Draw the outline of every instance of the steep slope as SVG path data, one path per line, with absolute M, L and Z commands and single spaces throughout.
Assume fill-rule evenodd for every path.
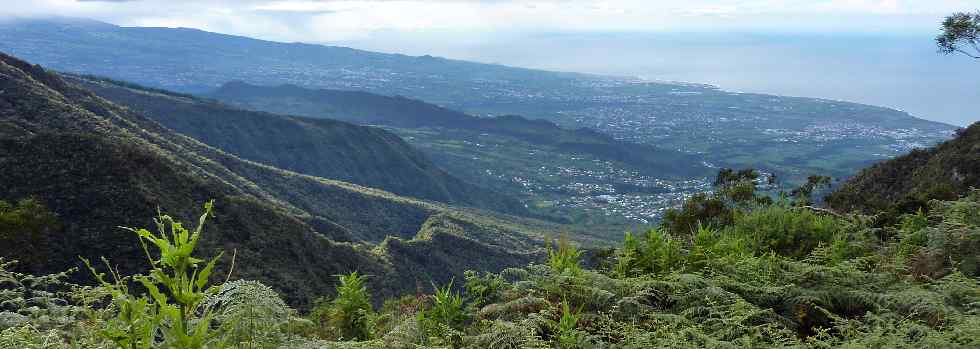
M 198 214 L 202 201 L 216 199 L 216 217 L 207 228 L 202 250 L 212 252 L 221 249 L 236 254 L 235 277 L 257 279 L 280 288 L 292 303 L 302 307 L 315 297 L 329 292 L 337 274 L 357 270 L 379 277 L 371 279 L 380 295 L 399 295 L 432 278 L 441 283 L 469 268 L 500 267 L 524 264 L 538 255 L 536 231 L 516 225 L 343 182 L 302 175 L 243 160 L 168 129 L 140 115 L 105 100 L 38 67 L 0 53 L 0 169 L 0 199 L 9 201 L 32 196 L 38 198 L 56 214 L 63 227 L 54 234 L 48 255 L 57 256 L 42 267 L 46 271 L 55 271 L 78 265 L 78 256 L 94 259 L 106 255 L 126 273 L 142 268 L 145 261 L 131 234 L 117 226 L 150 227 L 157 207 L 186 221 Z M 426 255 L 443 255 L 454 269 L 433 265 L 406 270 L 397 268 L 401 257 L 373 247 L 372 242 L 401 241 L 400 237 Z M 463 229 L 435 229 L 447 225 L 446 213 L 475 224 L 483 229 L 472 236 Z M 468 246 L 467 256 L 457 255 L 456 246 Z M 487 228 L 497 236 L 487 237 Z
M 655 82 L 632 78 L 542 71 L 424 56 L 417 57 L 364 51 L 341 47 L 266 41 L 183 28 L 156 28 L 122 27 L 81 19 L 11 21 L 0 25 L 0 48 L 63 71 L 95 74 L 183 92 L 204 92 L 234 79 L 262 85 L 292 84 L 307 87 L 365 91 L 385 95 L 402 95 L 478 116 L 497 115 L 521 115 L 530 119 L 545 119 L 570 129 L 588 127 L 622 141 L 696 154 L 715 166 L 763 168 L 788 180 L 799 180 L 816 173 L 838 177 L 849 175 L 869 164 L 947 139 L 954 127 L 916 118 L 899 110 L 839 101 L 732 92 L 705 85 Z M 678 164 L 664 159 L 664 171 Z
M 486 145 L 477 131 L 455 137 L 419 135 L 442 144 L 428 149 L 409 139 L 412 144 L 427 152 L 441 167 L 464 180 L 497 190 L 506 185 L 529 189 L 518 193 L 503 191 L 522 200 L 535 215 L 591 218 L 620 216 L 634 223 L 656 220 L 657 214 L 679 197 L 694 191 L 688 190 L 703 173 L 683 178 L 670 177 L 693 167 L 757 168 L 775 174 L 788 184 L 799 184 L 812 174 L 846 177 L 873 163 L 948 139 L 955 127 L 919 119 L 899 110 L 842 101 L 733 92 L 706 85 L 657 82 L 634 78 L 541 71 L 424 56 L 414 57 L 319 45 L 273 42 L 184 28 L 123 27 L 91 21 L 70 19 L 35 19 L 0 22 L 0 48 L 62 71 L 99 75 L 182 92 L 201 93 L 238 79 L 251 84 L 275 86 L 289 84 L 304 87 L 362 91 L 389 96 L 404 96 L 475 116 L 520 115 L 531 120 L 547 120 L 567 130 L 589 128 L 627 147 L 571 139 L 571 147 L 557 152 L 550 146 L 533 149 L 512 136 L 496 144 L 534 165 L 563 157 L 569 161 L 541 164 L 532 171 L 512 171 L 519 166 L 501 166 L 492 152 L 472 148 Z M 608 188 L 635 182 L 655 183 L 643 191 L 668 189 L 670 195 L 637 195 Z M 575 178 L 560 184 L 549 179 L 563 177 L 567 170 L 593 178 Z M 541 190 L 573 193 L 528 198 Z M 609 158 L 634 161 L 639 157 L 641 169 Z M 397 131 L 405 140 L 414 135 Z M 644 147 L 653 147 L 661 151 L 649 153 Z M 598 156 L 577 156 L 587 151 Z M 456 167 L 447 166 L 449 160 L 460 164 Z M 618 179 L 611 184 L 609 173 Z M 469 176 L 459 169 L 471 169 Z
M 363 124 L 379 124 L 410 128 L 436 126 L 459 128 L 469 128 L 480 127 L 478 119 L 459 112 L 400 96 L 386 96 L 363 91 L 320 89 L 311 89 L 294 85 L 262 86 L 251 84 L 241 81 L 231 81 L 212 91 L 203 93 L 204 96 L 254 110 L 264 110 L 281 113 L 342 120 Z
M 513 137 L 534 144 L 553 146 L 562 150 L 593 155 L 607 160 L 620 161 L 667 176 L 689 176 L 702 174 L 703 170 L 695 157 L 646 145 L 618 141 L 610 137 L 588 129 L 566 130 L 546 120 L 531 120 L 518 116 L 511 115 L 489 118 L 480 118 L 420 101 L 399 96 L 391 97 L 366 92 L 317 89 L 308 89 L 293 85 L 271 86 L 258 86 L 238 81 L 225 84 L 216 90 L 204 95 L 249 109 L 324 118 L 334 118 L 364 124 L 374 124 L 405 128 L 436 127 L 466 130 Z
M 509 213 L 523 213 L 522 206 L 515 200 L 465 182 L 450 175 L 435 165 L 424 155 L 393 134 L 379 128 L 359 126 L 332 120 L 302 118 L 247 111 L 195 97 L 139 87 L 131 84 L 91 77 L 67 76 L 68 81 L 80 84 L 91 91 L 111 101 L 131 108 L 171 129 L 243 158 L 288 170 L 320 177 L 334 179 L 389 191 L 400 195 Z
M 477 117 L 424 102 L 399 96 L 391 97 L 365 92 L 322 89 L 308 89 L 293 85 L 269 86 L 258 86 L 238 81 L 225 84 L 218 89 L 205 95 L 228 103 L 255 110 L 322 118 L 332 118 L 364 124 L 373 124 L 404 128 L 437 127 L 466 130 L 513 137 L 534 144 L 553 146 L 564 151 L 588 154 L 604 159 L 623 162 L 667 176 L 690 176 L 703 174 L 704 170 L 695 157 L 646 145 L 618 141 L 610 137 L 586 128 L 566 130 L 546 120 L 530 120 L 519 116 Z
M 849 180 L 825 199 L 831 207 L 844 210 L 859 210 L 868 213 L 875 213 L 880 210 L 892 210 L 906 212 L 913 211 L 924 206 L 929 199 L 952 200 L 967 193 L 970 188 L 980 188 L 980 123 L 975 123 L 967 128 L 958 131 L 955 138 L 930 148 L 913 150 L 909 154 L 879 163 L 865 169 Z

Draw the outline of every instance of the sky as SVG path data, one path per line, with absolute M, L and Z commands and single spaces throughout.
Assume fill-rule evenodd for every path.
M 0 14 L 23 16 L 42 16 L 53 15 L 94 18 L 121 25 L 187 27 L 282 41 L 317 42 L 362 39 L 377 32 L 430 30 L 536 32 L 601 31 L 683 31 L 706 32 L 733 31 L 842 32 L 909 32 L 935 29 L 939 19 L 950 12 L 980 7 L 975 0 L 695 0 L 669 1 L 645 0 L 593 1 L 565 0 L 432 0 L 428 1 L 378 0 L 156 0 L 1 0 Z
M 932 41 L 944 16 L 953 12 L 980 10 L 978 0 L 632 0 L 604 1 L 554 0 L 412 0 L 111 0 L 0 0 L 0 17 L 84 17 L 126 26 L 187 27 L 278 41 L 334 44 L 385 52 L 438 56 L 543 69 L 646 77 L 651 79 L 709 83 L 731 90 L 847 100 L 902 109 L 920 117 L 962 126 L 980 119 L 980 86 L 973 77 L 980 72 L 980 63 L 967 58 L 938 56 Z

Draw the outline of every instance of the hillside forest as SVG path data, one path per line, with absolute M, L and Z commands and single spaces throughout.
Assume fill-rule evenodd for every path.
M 347 121 L 279 114 L 323 105 L 288 104 L 292 97 L 264 102 L 250 110 L 237 103 L 142 86 L 112 79 L 52 70 L 0 52 L 0 349 L 554 348 L 980 348 L 980 122 L 959 130 L 948 140 L 868 165 L 841 182 L 822 174 L 802 175 L 792 188 L 774 185 L 773 175 L 755 167 L 715 167 L 700 190 L 665 210 L 656 222 L 614 236 L 575 225 L 524 206 L 510 195 L 460 179 L 398 136 L 420 132 L 416 120 L 397 119 L 398 106 L 409 105 L 440 117 L 423 126 L 501 134 L 558 152 L 574 148 L 597 157 L 614 156 L 652 168 L 690 159 L 690 154 L 640 144 L 630 152 L 618 151 L 634 144 L 591 131 L 513 116 L 494 121 L 403 98 L 279 87 L 272 90 L 390 103 L 384 115 L 350 115 Z M 942 53 L 971 55 L 978 44 L 980 13 L 948 16 L 937 42 Z M 708 170 L 686 162 L 670 169 L 679 176 Z M 235 82 L 234 89 L 260 89 Z M 384 121 L 389 129 L 364 124 Z

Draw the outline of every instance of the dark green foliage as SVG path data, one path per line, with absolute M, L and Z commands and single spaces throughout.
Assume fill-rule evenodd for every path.
M 980 242 L 980 191 L 973 190 L 963 199 L 955 201 L 933 201 L 929 203 L 928 222 L 922 213 L 905 217 L 899 232 L 901 239 L 899 250 L 900 255 L 907 257 L 909 271 L 913 276 L 920 277 L 938 278 L 956 269 L 971 278 L 980 276 Z
M 728 168 L 721 168 L 717 174 L 713 184 L 716 187 L 722 188 L 737 185 L 746 182 L 755 182 L 759 177 L 758 172 L 753 169 L 743 169 L 738 171 Z
M 155 220 L 159 231 L 154 233 L 144 229 L 126 229 L 136 235 L 150 266 L 147 272 L 125 277 L 103 257 L 106 274 L 84 261 L 97 281 L 97 285 L 84 287 L 64 282 L 69 273 L 34 276 L 8 271 L 12 263 L 0 259 L 0 348 L 115 348 L 136 349 L 275 348 L 299 341 L 289 327 L 293 313 L 271 288 L 254 281 L 237 280 L 220 285 L 214 285 L 209 281 L 220 255 L 207 262 L 197 257 L 196 249 L 202 240 L 204 222 L 211 216 L 212 203 L 208 203 L 194 230 L 189 230 L 169 216 L 161 215 Z
M 928 237 L 925 230 L 928 224 L 928 219 L 921 208 L 917 213 L 903 216 L 898 229 L 898 237 L 900 241 L 899 246 L 898 255 L 902 257 L 910 257 L 926 246 L 928 242 Z
M 668 209 L 663 218 L 662 224 L 669 229 L 671 233 L 681 235 L 691 235 L 700 225 L 715 226 L 726 226 L 731 224 L 734 219 L 734 213 L 731 207 L 720 196 L 703 193 L 699 193 L 694 195 L 686 200 L 683 204 L 680 209 Z
M 976 59 L 980 59 L 980 12 L 972 13 L 959 12 L 946 17 L 942 24 L 943 29 L 943 33 L 936 37 L 936 42 L 941 53 L 946 54 L 960 53 L 969 57 Z
M 371 338 L 371 330 L 374 314 L 366 284 L 367 275 L 359 275 L 356 271 L 350 274 L 338 276 L 339 282 L 336 288 L 336 295 L 334 299 L 329 301 L 321 299 L 312 310 L 310 317 L 318 327 L 317 333 L 322 338 L 338 340 L 365 340 Z
M 604 160 L 619 161 L 646 170 L 656 170 L 657 174 L 672 176 L 702 174 L 705 169 L 696 164 L 696 159 L 677 152 L 646 145 L 618 141 L 606 135 L 587 129 L 568 130 L 548 121 L 528 119 L 520 116 L 508 115 L 490 118 L 473 116 L 420 101 L 398 96 L 392 97 L 357 91 L 323 90 L 307 89 L 291 85 L 269 87 L 252 85 L 233 81 L 206 96 L 246 108 L 284 114 L 300 115 L 317 118 L 331 118 L 372 125 L 384 125 L 403 128 L 439 128 L 456 129 L 512 137 L 532 144 L 553 146 L 562 151 L 575 154 L 589 154 Z
M 569 241 L 567 234 L 561 233 L 557 242 L 552 241 L 548 243 L 548 265 L 552 268 L 555 273 L 560 274 L 567 273 L 573 275 L 579 274 L 582 270 L 580 265 L 581 251 Z
M 760 200 L 752 171 L 727 171 L 719 180 L 716 195 L 696 197 L 661 228 L 639 236 L 628 234 L 609 271 L 590 270 L 579 265 L 582 252 L 565 236 L 548 246 L 547 260 L 539 251 L 540 240 L 517 232 L 525 229 L 487 217 L 249 163 L 171 132 L 23 62 L 0 55 L 0 163 L 7 172 L 0 180 L 0 198 L 37 197 L 50 205 L 72 239 L 51 242 L 54 257 L 109 252 L 122 268 L 106 263 L 111 279 L 100 275 L 100 286 L 83 288 L 65 282 L 67 274 L 32 276 L 8 271 L 11 265 L 0 260 L 0 348 L 221 348 L 229 345 L 252 348 L 395 348 L 438 347 L 501 348 L 582 347 L 758 348 L 901 347 L 976 348 L 980 343 L 980 193 L 956 187 L 954 181 L 968 181 L 977 171 L 966 171 L 975 152 L 957 152 L 939 163 L 910 171 L 939 181 L 921 188 L 916 215 L 896 215 L 895 225 L 872 217 Z M 212 217 L 210 204 L 193 232 L 168 217 L 158 217 L 159 234 L 137 229 L 138 238 L 102 229 L 118 225 L 142 226 L 139 214 L 159 205 L 181 216 L 196 214 L 200 197 L 216 197 L 222 205 Z M 271 289 L 237 282 L 215 284 L 211 274 L 261 277 L 301 306 L 310 295 L 336 286 L 332 275 L 341 275 L 334 300 L 321 302 L 310 315 L 317 323 L 296 319 Z M 453 271 L 471 267 L 484 273 L 466 273 L 465 294 L 452 287 Z M 217 264 L 219 250 L 238 251 L 234 272 Z M 414 292 L 373 312 L 372 299 Z M 385 238 L 379 245 L 338 243 L 328 237 L 374 242 L 393 232 L 403 238 Z M 121 269 L 146 270 L 150 272 L 126 279 Z M 213 218 L 207 235 L 200 235 L 204 218 Z M 495 273 L 485 273 L 509 265 L 522 265 Z M 372 274 L 370 282 L 353 269 Z
M 453 282 L 442 287 L 432 285 L 435 290 L 431 298 L 431 307 L 426 312 L 425 318 L 434 325 L 434 329 L 443 337 L 448 339 L 453 334 L 454 330 L 461 330 L 467 319 L 467 315 L 463 306 L 463 296 L 458 292 L 453 290 Z
M 829 244 L 845 227 L 846 223 L 832 216 L 824 215 L 805 209 L 800 209 L 778 205 L 774 205 L 753 210 L 747 213 L 739 215 L 735 220 L 731 227 L 724 229 L 723 234 L 731 234 L 744 242 L 749 250 L 755 253 L 762 253 L 773 252 L 779 255 L 796 258 L 801 258 L 807 255 L 821 244 Z
M 124 347 L 166 348 L 168 338 L 185 338 L 184 347 L 219 348 L 234 342 L 238 347 L 471 348 L 565 348 L 604 347 L 739 348 L 919 347 L 972 348 L 980 344 L 980 285 L 977 254 L 980 249 L 980 191 L 954 201 L 932 201 L 928 212 L 905 216 L 900 224 L 885 228 L 893 238 L 878 240 L 866 216 L 840 216 L 784 204 L 735 208 L 735 223 L 715 229 L 702 225 L 688 238 L 679 239 L 656 229 L 638 239 L 629 233 L 616 257 L 616 267 L 607 273 L 577 267 L 577 250 L 564 238 L 551 253 L 553 263 L 506 269 L 498 274 L 467 272 L 466 295 L 446 284 L 429 295 L 421 293 L 386 302 L 379 313 L 373 312 L 365 276 L 355 273 L 341 276 L 335 299 L 321 302 L 309 315 L 320 329 L 293 328 L 289 310 L 266 288 L 253 288 L 260 297 L 250 296 L 237 281 L 207 288 L 201 276 L 210 268 L 191 256 L 196 234 L 163 217 L 162 226 L 175 234 L 139 233 L 162 251 L 149 276 L 136 276 L 151 293 L 143 296 L 130 292 L 126 282 L 104 283 L 99 289 L 80 292 L 66 308 L 54 301 L 30 308 L 24 292 L 39 292 L 25 287 L 0 292 L 5 311 L 46 316 L 8 315 L 0 310 L 0 319 L 15 319 L 10 328 L 0 328 L 0 344 L 25 348 L 40 343 L 55 343 L 53 347 L 74 347 L 99 348 L 107 346 L 95 334 L 109 334 Z M 35 284 L 28 276 L 3 272 L 8 265 L 0 262 L 0 281 L 21 285 Z M 176 331 L 183 318 L 200 327 L 183 337 Z M 42 285 L 56 285 L 64 274 L 32 279 Z M 250 322 L 267 324 L 247 334 L 235 329 Z M 205 305 L 185 314 L 180 308 L 185 301 Z M 84 299 L 98 299 L 109 294 L 114 302 L 108 307 Z M 194 280 L 192 285 L 175 292 L 168 285 Z M 61 311 L 67 320 L 50 322 L 52 311 Z M 190 339 L 205 332 L 205 342 Z M 313 335 L 338 341 L 314 340 Z
M 478 308 L 488 304 L 498 302 L 501 296 L 501 292 L 505 285 L 505 281 L 500 275 L 491 273 L 485 273 L 482 277 L 476 272 L 471 270 L 464 273 L 465 279 L 464 289 L 468 298 L 467 301 L 473 306 Z
M 814 193 L 822 189 L 830 188 L 832 179 L 828 176 L 810 175 L 807 179 L 806 183 L 791 191 L 789 195 L 796 198 L 798 205 L 804 206 L 813 204 L 812 203 L 811 199 Z
M 53 234 L 60 232 L 60 225 L 56 216 L 45 207 L 39 200 L 32 198 L 17 200 L 14 204 L 0 200 L 0 256 L 19 260 L 27 270 L 32 271 L 52 256 L 47 253 L 51 250 L 52 241 L 59 238 Z
M 623 246 L 620 250 L 612 274 L 622 277 L 630 277 L 644 274 L 661 275 L 680 269 L 683 265 L 683 258 L 681 254 L 680 243 L 664 230 L 650 229 L 639 239 L 635 238 L 632 233 L 627 233 L 624 239 Z
M 68 76 L 67 81 L 76 83 L 113 102 L 133 109 L 173 130 L 240 157 L 288 170 L 324 178 L 334 179 L 388 191 L 401 195 L 510 213 L 523 213 L 517 201 L 469 184 L 447 173 L 431 162 L 428 158 L 395 135 L 376 127 L 365 127 L 333 120 L 304 118 L 241 110 L 214 101 L 96 78 Z
M 759 173 L 753 169 L 745 169 L 736 171 L 728 168 L 722 168 L 718 173 L 713 183 L 715 190 L 714 194 L 704 193 L 698 193 L 684 201 L 681 207 L 668 209 L 664 216 L 661 224 L 668 229 L 670 233 L 683 236 L 693 234 L 701 226 L 718 227 L 731 225 L 735 218 L 735 208 L 762 203 L 770 203 L 771 199 L 766 196 L 760 196 L 756 195 Z
M 605 279 L 586 270 L 575 282 L 561 281 L 560 276 L 531 276 L 549 269 L 527 269 L 513 285 L 524 293 L 531 289 L 555 296 L 583 299 L 591 307 L 604 309 L 603 290 L 615 294 L 617 310 L 604 316 L 600 309 L 589 316 L 575 315 L 578 331 L 586 331 L 586 337 L 620 345 L 686 347 L 785 347 L 834 347 L 843 345 L 926 346 L 969 347 L 978 343 L 962 334 L 977 333 L 974 305 L 980 294 L 977 281 L 961 273 L 931 275 L 936 278 L 918 282 L 901 276 L 905 267 L 894 269 L 894 264 L 912 267 L 917 263 L 888 252 L 894 243 L 870 239 L 863 224 L 791 207 L 773 206 L 738 214 L 739 218 L 756 215 L 729 228 L 715 231 L 702 227 L 691 242 L 678 242 L 676 268 L 653 275 L 636 267 L 631 274 L 623 271 L 650 249 L 629 234 L 618 257 L 619 265 L 612 274 L 622 281 Z M 974 216 L 976 197 L 958 201 L 934 204 L 949 207 L 929 221 L 913 217 L 895 229 L 936 229 L 936 240 L 951 234 L 962 237 L 967 226 L 951 230 L 947 223 L 935 223 Z M 566 325 L 573 318 L 568 310 L 558 312 Z M 895 337 L 888 334 L 894 332 L 920 332 L 915 336 Z M 771 246 L 789 246 L 798 239 L 801 247 L 777 248 Z M 556 346 L 565 337 L 556 329 Z M 965 298 L 945 298 L 955 294 L 971 294 Z M 936 250 L 953 251 L 957 248 L 948 245 Z M 530 319 L 537 315 L 532 311 L 525 316 Z M 565 286 L 552 287 L 551 281 Z M 957 257 L 939 257 L 956 261 Z M 665 246 L 659 241 L 652 246 Z
M 45 204 L 63 225 L 48 242 L 51 247 L 24 257 L 38 259 L 25 270 L 49 273 L 80 266 L 77 256 L 93 259 L 110 255 L 122 275 L 136 274 L 145 268 L 146 257 L 130 236 L 116 226 L 147 226 L 158 207 L 177 217 L 194 217 L 199 202 L 214 198 L 219 205 L 208 234 L 199 243 L 202 254 L 212 258 L 218 250 L 238 251 L 234 276 L 261 281 L 281 292 L 288 303 L 305 310 L 316 296 L 334 287 L 337 275 L 358 270 L 378 277 L 370 280 L 375 300 L 413 290 L 417 280 L 445 282 L 469 269 L 487 271 L 523 264 L 541 258 L 541 243 L 533 236 L 552 227 L 542 222 L 507 223 L 499 216 L 465 211 L 342 182 L 298 174 L 247 161 L 178 134 L 126 108 L 113 104 L 43 69 L 5 55 L 0 56 L 0 151 L 0 199 L 34 197 Z M 73 274 L 72 281 L 81 283 L 93 281 L 86 274 Z M 218 266 L 216 273 L 228 273 L 227 266 Z M 508 217 L 512 221 L 527 221 Z
M 922 150 L 916 150 L 906 155 L 882 162 L 863 170 L 826 197 L 825 201 L 835 210 L 858 211 L 868 214 L 885 213 L 879 218 L 884 224 L 895 224 L 899 216 L 906 213 L 913 213 L 920 209 L 928 209 L 928 200 L 954 200 L 958 197 L 966 194 L 970 187 L 980 187 L 980 123 L 976 123 L 959 132 L 955 138 L 931 148 Z
M 584 341 L 583 332 L 578 330 L 579 323 L 581 319 L 580 311 L 573 311 L 567 301 L 562 301 L 561 306 L 561 316 L 558 321 L 555 329 L 557 340 L 557 346 L 560 348 L 580 348 Z

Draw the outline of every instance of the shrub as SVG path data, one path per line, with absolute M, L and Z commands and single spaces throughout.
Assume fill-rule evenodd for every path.
M 584 340 L 584 335 L 577 329 L 581 316 L 581 310 L 573 311 L 567 300 L 563 300 L 561 304 L 561 314 L 556 324 L 555 328 L 558 347 L 563 348 L 579 348 Z
M 83 260 L 100 284 L 110 292 L 112 305 L 117 309 L 117 315 L 107 323 L 102 333 L 108 339 L 124 348 L 172 347 L 194 349 L 217 346 L 221 333 L 212 329 L 213 309 L 198 310 L 206 296 L 219 290 L 217 286 L 209 286 L 209 277 L 221 253 L 201 268 L 203 260 L 192 256 L 200 239 L 206 219 L 212 214 L 213 202 L 208 202 L 204 207 L 204 213 L 200 216 L 197 228 L 193 231 L 188 230 L 170 216 L 161 214 L 155 220 L 158 230 L 156 234 L 144 229 L 125 228 L 137 234 L 151 266 L 149 275 L 137 275 L 130 278 L 121 276 L 112 268 L 107 260 L 103 259 L 112 276 L 111 282 L 101 273 L 97 272 L 88 260 Z M 127 282 L 131 279 L 137 282 L 149 292 L 150 296 L 133 294 Z M 152 257 L 147 242 L 157 250 L 158 259 Z
M 51 212 L 39 201 L 33 198 L 19 200 L 15 205 L 0 200 L 0 256 L 12 257 L 18 259 L 25 268 L 32 269 L 53 258 L 49 253 L 52 249 L 50 235 L 59 229 L 60 225 L 56 216 Z
M 672 208 L 667 210 L 662 221 L 662 225 L 672 233 L 681 236 L 690 235 L 696 230 L 698 226 L 704 225 L 716 227 L 721 227 L 730 225 L 734 219 L 734 211 L 725 200 L 717 196 L 710 196 L 704 193 L 698 193 L 687 199 L 679 209 Z
M 796 258 L 803 258 L 819 245 L 831 243 L 845 223 L 832 216 L 822 215 L 806 209 L 800 209 L 778 205 L 774 205 L 753 210 L 739 215 L 732 226 L 723 232 L 729 234 L 744 241 L 752 251 L 758 254 L 774 252 L 780 255 Z
M 559 274 L 568 273 L 575 275 L 581 273 L 581 267 L 579 263 L 581 254 L 580 250 L 572 244 L 565 233 L 561 233 L 557 243 L 549 242 L 548 247 L 548 263 L 554 272 Z
M 463 298 L 459 293 L 452 290 L 453 281 L 445 286 L 441 287 L 433 285 L 435 291 L 431 298 L 432 303 L 430 308 L 419 314 L 418 321 L 422 327 L 427 336 L 432 336 L 438 338 L 440 343 L 446 343 L 456 347 L 462 342 L 462 334 L 461 330 L 465 324 L 467 317 L 463 307 Z
M 258 281 L 242 280 L 236 280 L 223 284 L 215 293 L 210 295 L 201 303 L 199 312 L 203 313 L 209 311 L 214 314 L 214 322 L 224 335 L 223 343 L 235 347 L 265 347 L 276 346 L 285 341 L 286 326 L 290 323 L 292 311 L 274 290 Z
M 939 278 L 955 269 L 971 276 L 980 276 L 980 243 L 980 194 L 976 190 L 966 197 L 955 201 L 931 201 L 929 205 L 930 219 L 936 223 L 924 227 L 918 222 L 912 223 L 911 221 L 920 221 L 924 218 L 916 216 L 907 217 L 900 234 L 900 257 L 907 257 L 911 268 L 910 272 L 915 276 L 927 276 L 931 278 Z
M 498 302 L 501 296 L 501 292 L 506 285 L 506 282 L 500 274 L 486 273 L 481 277 L 476 271 L 469 270 L 464 272 L 465 282 L 464 287 L 469 301 L 472 306 L 478 308 L 488 304 Z
M 617 257 L 617 262 L 613 270 L 613 275 L 619 277 L 629 277 L 644 274 L 662 275 L 683 268 L 685 261 L 685 256 L 681 248 L 680 242 L 671 237 L 665 229 L 651 229 L 646 232 L 642 241 L 638 241 L 631 232 L 625 235 L 623 247 Z
M 370 296 L 365 285 L 367 277 L 355 271 L 350 274 L 338 276 L 339 283 L 336 289 L 337 296 L 331 301 L 319 300 L 310 315 L 314 322 L 320 324 L 320 337 L 330 339 L 361 340 L 371 339 L 373 308 L 370 302 Z

